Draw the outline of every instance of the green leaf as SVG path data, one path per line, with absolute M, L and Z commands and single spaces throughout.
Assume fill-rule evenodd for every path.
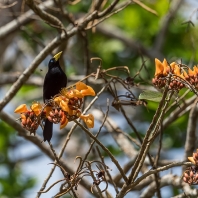
M 154 91 L 146 90 L 139 95 L 139 99 L 149 100 L 152 101 L 156 102 L 160 102 L 162 98 L 162 93 Z

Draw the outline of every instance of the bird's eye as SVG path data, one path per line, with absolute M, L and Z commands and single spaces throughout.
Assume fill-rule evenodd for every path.
M 52 59 L 50 59 L 49 64 L 48 63 L 49 68 L 53 68 L 54 66 L 55 61 L 52 57 Z

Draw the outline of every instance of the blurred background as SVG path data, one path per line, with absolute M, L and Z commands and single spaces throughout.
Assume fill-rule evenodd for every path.
M 157 12 L 157 16 L 137 4 L 132 3 L 121 11 L 112 15 L 95 27 L 81 34 L 76 34 L 60 45 L 58 50 L 63 50 L 61 65 L 64 69 L 68 77 L 68 85 L 72 84 L 89 74 L 96 71 L 99 61 L 90 62 L 90 58 L 97 57 L 102 58 L 102 68 L 106 69 L 116 66 L 129 66 L 132 78 L 139 70 L 144 62 L 144 67 L 139 75 L 135 80 L 136 85 L 132 91 L 137 95 L 147 89 L 152 89 L 152 80 L 155 68 L 154 63 L 155 57 L 162 61 L 165 57 L 169 62 L 176 61 L 186 64 L 190 67 L 198 63 L 198 55 L 197 51 L 198 37 L 197 30 L 198 0 L 176 0 L 172 1 L 166 0 L 144 0 L 143 3 Z M 1 101 L 12 85 L 40 52 L 52 39 L 58 35 L 57 29 L 50 26 L 43 21 L 26 6 L 24 1 L 18 0 L 0 0 L 0 98 Z M 6 122 L 0 119 L 0 198 L 25 197 L 32 198 L 36 196 L 52 167 L 52 160 L 35 145 L 18 135 L 16 130 Z M 14 114 L 14 109 L 21 104 L 31 105 L 33 101 L 42 101 L 42 86 L 48 63 L 53 54 L 52 51 L 44 60 L 8 104 L 2 110 L 17 120 L 18 115 Z M 166 128 L 164 134 L 161 158 L 172 160 L 182 160 L 188 116 L 187 112 Z M 127 107 L 127 113 L 140 134 L 143 137 L 159 104 L 149 101 L 147 107 Z M 65 151 L 63 157 L 71 168 L 75 167 L 74 159 L 87 151 L 88 147 L 86 135 L 80 129 L 73 133 Z M 90 0 L 83 0 L 79 1 L 62 1 L 63 8 L 68 15 L 75 20 L 87 14 L 94 3 Z M 108 131 L 103 129 L 99 138 L 117 158 L 119 162 L 123 165 L 130 160 L 121 150 Z M 96 133 L 100 125 L 97 121 L 98 109 L 105 111 L 107 98 L 112 102 L 112 96 L 107 92 L 101 95 L 99 99 L 91 110 L 96 118 L 96 123 L 92 132 Z M 118 126 L 132 137 L 134 137 L 133 132 L 127 124 L 121 113 L 114 108 L 110 106 L 110 116 Z M 71 122 L 66 128 L 60 131 L 58 126 L 54 128 L 52 143 L 58 153 L 72 124 Z M 70 30 L 73 26 L 69 19 L 61 14 L 57 5 L 46 6 L 47 11 L 55 16 Z M 178 193 L 177 189 L 166 187 L 163 192 L 163 197 L 169 197 Z M 40 196 L 44 198 L 53 197 L 57 192 L 60 185 L 56 185 L 47 193 Z M 57 167 L 48 185 L 63 177 L 60 171 Z M 94 87 L 96 92 L 100 90 L 103 84 L 99 81 L 91 80 L 87 83 Z M 83 188 L 79 188 L 77 193 L 82 197 L 93 197 Z M 106 163 L 112 170 L 112 175 L 117 173 L 109 158 L 103 154 L 106 158 Z M 139 197 L 139 192 L 130 193 L 125 197 Z M 150 151 L 155 153 L 158 142 L 154 142 Z M 12 29 L 13 23 L 18 18 L 18 27 Z M 20 25 L 20 17 L 28 18 Z M 42 137 L 42 131 L 39 127 L 37 134 Z M 174 169 L 176 173 L 181 174 L 181 169 Z M 106 7 L 113 1 L 106 1 Z M 85 103 L 89 104 L 91 97 Z M 119 2 L 124 4 L 125 0 Z M 114 74 L 119 75 L 119 71 Z M 115 197 L 113 190 L 112 196 Z

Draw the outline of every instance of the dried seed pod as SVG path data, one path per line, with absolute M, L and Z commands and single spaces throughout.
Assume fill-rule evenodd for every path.
M 27 119 L 27 126 L 30 127 L 32 123 L 31 119 L 30 118 L 29 116 Z
M 66 120 L 66 116 L 63 112 L 62 117 L 60 121 L 61 126 Z
M 53 118 L 52 121 L 53 119 L 53 123 L 57 124 L 57 118 Z
M 185 171 L 184 176 L 185 178 L 189 178 L 189 176 Z
M 182 83 L 180 83 L 179 88 L 182 89 L 185 85 Z
M 170 71 L 170 67 L 166 67 L 166 72 L 169 73 Z
M 188 183 L 188 179 L 185 177 L 183 177 L 183 181 L 187 183 Z
M 54 115 L 58 115 L 58 111 L 56 107 Z
M 196 81 L 192 78 L 190 78 L 191 85 L 192 84 L 196 83 L 194 82 Z
M 34 130 L 37 128 L 35 123 L 33 122 L 31 125 L 31 129 L 35 129 Z
M 49 114 L 52 118 L 54 115 L 54 114 L 51 110 Z
M 189 177 L 193 177 L 194 175 L 193 171 L 191 170 L 189 175 L 191 176 Z
M 21 119 L 21 124 L 25 126 L 27 124 L 26 117 L 25 119 Z
M 51 116 L 48 116 L 47 119 L 51 122 L 53 122 L 53 120 Z
M 59 115 L 58 113 L 59 117 L 62 117 L 62 113 L 65 113 L 61 110 L 59 110 Z
M 28 117 L 32 120 L 34 117 L 34 113 L 32 112 L 31 111 Z

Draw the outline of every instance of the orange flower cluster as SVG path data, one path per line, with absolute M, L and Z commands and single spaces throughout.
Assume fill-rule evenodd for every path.
M 188 158 L 194 165 L 195 166 L 188 167 L 184 172 L 183 177 L 183 181 L 189 184 L 190 185 L 197 185 L 198 183 L 198 148 L 195 154 L 194 152 L 192 157 L 188 157 Z
M 179 90 L 185 87 L 185 82 L 189 83 L 189 84 L 195 86 L 193 87 L 198 88 L 198 67 L 196 66 L 193 67 L 193 69 L 192 71 L 189 67 L 186 72 L 183 67 L 182 69 L 180 66 L 180 65 L 174 62 L 173 62 L 169 64 L 168 63 L 165 58 L 163 62 L 161 62 L 157 59 L 155 59 L 155 66 L 156 70 L 155 71 L 155 75 L 152 81 L 155 86 L 159 88 L 163 88 L 167 83 L 169 80 L 169 75 L 171 75 L 171 77 L 169 85 L 169 89 L 174 90 Z
M 95 91 L 89 86 L 81 82 L 77 82 L 73 87 L 69 89 L 67 88 L 63 88 L 59 94 L 45 104 L 41 105 L 41 104 L 37 102 L 33 103 L 30 107 L 30 110 L 28 110 L 26 104 L 21 105 L 15 109 L 15 113 L 20 113 L 21 115 L 20 121 L 22 126 L 31 133 L 35 133 L 39 125 L 41 124 L 42 120 L 47 119 L 55 124 L 60 123 L 60 129 L 64 128 L 67 124 L 69 122 L 77 119 L 80 118 L 84 121 L 88 128 L 93 128 L 94 126 L 94 118 L 92 114 L 84 115 L 81 113 L 81 109 L 83 102 L 83 98 L 86 96 L 95 96 Z
M 14 112 L 16 113 L 20 113 L 21 114 L 21 118 L 20 119 L 22 127 L 23 127 L 31 133 L 35 134 L 35 133 L 41 122 L 41 118 L 42 120 L 44 117 L 44 112 L 42 112 L 42 105 L 39 103 L 33 103 L 30 108 L 30 110 L 28 110 L 26 104 L 23 104 L 17 107 Z

